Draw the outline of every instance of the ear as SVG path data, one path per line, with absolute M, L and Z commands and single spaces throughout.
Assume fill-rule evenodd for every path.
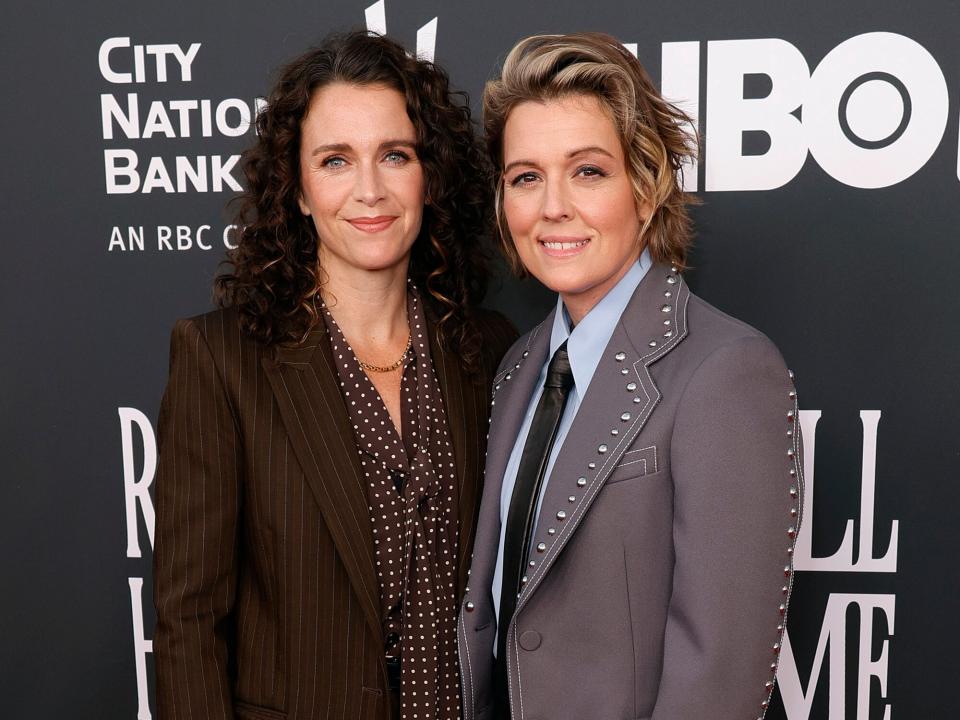
M 305 203 L 302 192 L 298 194 L 298 204 L 302 214 L 306 216 L 310 216 L 311 212 L 309 206 Z

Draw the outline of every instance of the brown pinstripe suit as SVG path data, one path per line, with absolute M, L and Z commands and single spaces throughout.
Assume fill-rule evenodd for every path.
M 236 311 L 228 309 L 177 322 L 172 335 L 169 383 L 162 402 L 158 427 L 159 462 L 155 488 L 157 515 L 154 574 L 157 621 L 154 642 L 160 720 L 240 718 L 253 720 L 382 719 L 389 716 L 371 528 L 359 461 L 324 330 L 318 327 L 297 347 L 267 349 L 241 334 Z M 435 368 L 444 399 L 457 464 L 460 501 L 459 594 L 465 586 L 482 477 L 490 384 L 500 357 L 516 336 L 512 326 L 500 316 L 484 312 L 478 316 L 485 343 L 480 373 L 470 377 L 454 355 L 439 346 L 432 322 L 428 323 Z

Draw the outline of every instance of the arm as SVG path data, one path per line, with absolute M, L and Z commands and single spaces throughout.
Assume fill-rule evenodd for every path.
M 154 556 L 154 590 L 157 620 L 153 644 L 157 679 L 156 692 L 159 719 L 233 719 L 231 681 L 227 674 L 228 647 L 225 635 L 236 588 L 237 532 L 239 502 L 238 437 L 234 418 L 212 355 L 206 341 L 192 321 L 178 321 L 172 334 L 169 382 L 162 401 L 158 425 L 158 470 L 155 483 L 156 541 Z
M 791 496 L 793 458 L 788 455 L 796 431 L 787 414 L 793 410 L 792 383 L 777 349 L 763 336 L 741 338 L 713 352 L 694 373 L 678 406 L 672 441 L 671 462 L 674 485 L 674 532 L 675 568 L 664 642 L 664 667 L 652 720 L 686 720 L 697 717 L 725 719 L 762 717 L 769 697 L 783 622 L 789 584 L 784 568 L 790 564 L 793 535 L 787 533 L 799 518 L 799 499 Z

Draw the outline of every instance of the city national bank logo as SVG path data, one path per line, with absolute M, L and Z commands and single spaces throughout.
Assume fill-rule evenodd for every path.
M 153 155 L 143 156 L 134 145 L 146 140 L 173 140 L 189 138 L 236 138 L 249 133 L 253 119 L 264 101 L 258 98 L 251 103 L 239 98 L 210 99 L 202 98 L 151 99 L 144 94 L 151 89 L 171 83 L 181 86 L 192 82 L 201 44 L 136 44 L 128 37 L 111 37 L 102 42 L 98 54 L 98 67 L 104 80 L 116 87 L 116 91 L 100 94 L 102 139 L 111 145 L 122 142 L 123 147 L 105 147 L 104 152 L 104 168 L 106 191 L 108 195 L 239 191 L 241 187 L 233 172 L 240 158 L 239 154 Z M 125 91 L 132 85 L 135 92 Z

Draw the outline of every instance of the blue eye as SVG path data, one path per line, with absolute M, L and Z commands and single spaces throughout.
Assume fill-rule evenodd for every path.
M 396 151 L 391 151 L 386 154 L 385 159 L 387 162 L 395 164 L 401 164 L 409 160 L 409 156 L 405 153 L 401 151 L 395 150 Z
M 333 169 L 338 169 L 343 167 L 346 163 L 343 157 L 338 156 L 334 156 L 324 160 L 322 164 L 323 167 Z

